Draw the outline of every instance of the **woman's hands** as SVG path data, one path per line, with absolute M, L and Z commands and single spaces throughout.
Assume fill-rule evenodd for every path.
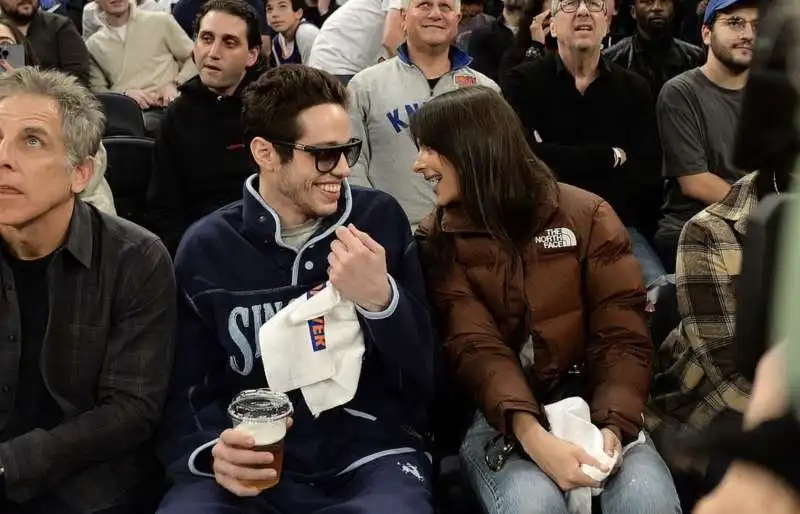
M 580 487 L 600 487 L 599 483 L 589 477 L 580 469 L 580 465 L 587 464 L 605 472 L 611 471 L 590 455 L 581 447 L 557 438 L 544 429 L 530 413 L 516 412 L 513 419 L 513 430 L 524 451 L 539 467 L 546 474 L 565 492 Z

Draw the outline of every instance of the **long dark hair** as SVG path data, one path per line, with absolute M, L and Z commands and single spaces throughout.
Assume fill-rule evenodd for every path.
M 554 204 L 557 193 L 556 181 L 552 173 L 533 153 L 525 139 L 522 126 L 515 113 L 499 93 L 487 87 L 474 86 L 445 93 L 426 103 L 411 119 L 410 128 L 411 134 L 417 144 L 435 150 L 453 166 L 458 176 L 460 191 L 460 206 L 474 225 L 488 231 L 507 251 L 517 252 L 531 242 L 543 223 L 546 206 Z M 438 247 L 436 256 L 444 259 L 449 249 L 437 223 L 430 235 L 430 243 Z
M 17 43 L 18 44 L 22 44 L 25 52 L 25 66 L 37 66 L 40 64 L 27 38 L 14 23 L 14 22 L 4 15 L 0 15 L 0 25 L 7 27 L 12 34 Z

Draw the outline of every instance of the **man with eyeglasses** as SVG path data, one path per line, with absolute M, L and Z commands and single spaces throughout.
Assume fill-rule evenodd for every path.
M 397 56 L 360 72 L 347 84 L 352 97 L 350 113 L 353 132 L 365 142 L 359 161 L 353 169 L 353 183 L 366 187 L 373 187 L 389 193 L 400 201 L 414 228 L 435 208 L 435 196 L 432 185 L 421 176 L 410 172 L 418 151 L 408 131 L 410 117 L 428 99 L 458 88 L 483 85 L 500 91 L 495 82 L 470 67 L 471 57 L 454 45 L 461 12 L 461 0 L 404 0 L 402 12 L 404 26 L 406 30 L 406 42 L 398 48 Z
M 427 309 L 422 272 L 408 221 L 399 204 L 386 193 L 350 186 L 347 180 L 360 152 L 362 141 L 351 138 L 347 109 L 348 91 L 332 75 L 306 66 L 290 64 L 267 71 L 245 92 L 243 114 L 246 140 L 259 172 L 245 182 L 242 200 L 204 218 L 187 231 L 175 258 L 176 276 L 180 291 L 176 362 L 161 432 L 160 454 L 175 484 L 162 503 L 159 514 L 254 512 L 353 514 L 359 513 L 432 514 L 431 463 L 422 450 L 427 411 L 433 397 L 438 345 Z M 327 282 L 355 304 L 366 347 L 355 398 L 343 405 L 313 417 L 299 389 L 288 393 L 294 406 L 294 421 L 284 441 L 283 473 L 277 486 L 262 492 L 251 484 L 276 479 L 271 453 L 257 450 L 252 439 L 231 427 L 225 411 L 231 398 L 243 390 L 268 386 L 261 361 L 272 356 L 261 355 L 257 335 L 261 326 L 292 300 Z M 308 340 L 285 340 L 286 345 L 308 344 Z
M 757 0 L 711 0 L 706 8 L 703 20 L 702 35 L 704 43 L 708 48 L 708 56 L 704 65 L 681 74 L 665 84 L 657 101 L 658 122 L 664 151 L 664 174 L 667 180 L 666 201 L 654 242 L 657 250 L 668 270 L 674 269 L 680 233 L 685 223 L 704 208 L 725 198 L 733 184 L 748 172 L 733 165 L 733 147 L 738 126 L 743 91 L 748 79 L 758 19 Z
M 605 54 L 611 61 L 637 73 L 647 80 L 654 100 L 657 98 L 664 83 L 675 76 L 700 65 L 704 59 L 704 54 L 701 48 L 673 37 L 673 25 L 676 7 L 676 0 L 634 0 L 629 11 L 636 24 L 634 35 L 625 38 L 606 50 Z
M 517 113 L 527 133 L 532 149 L 555 173 L 559 180 L 595 193 L 608 201 L 628 228 L 635 254 L 642 268 L 647 289 L 653 289 L 666 282 L 664 269 L 649 242 L 657 223 L 662 192 L 661 155 L 653 102 L 649 87 L 642 77 L 612 62 L 602 55 L 601 44 L 609 29 L 610 2 L 602 0 L 553 0 L 550 30 L 557 41 L 557 52 L 549 52 L 543 58 L 527 62 L 510 71 L 503 87 L 505 97 Z

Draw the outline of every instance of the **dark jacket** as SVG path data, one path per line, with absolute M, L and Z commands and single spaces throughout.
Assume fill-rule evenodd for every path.
M 328 280 L 328 256 L 336 228 L 352 223 L 384 247 L 388 272 L 393 282 L 393 300 L 383 313 L 359 313 L 366 349 L 356 396 L 342 407 L 325 411 L 315 420 L 298 390 L 288 393 L 294 405 L 294 424 L 286 436 L 284 473 L 315 482 L 313 477 L 334 475 L 358 460 L 381 451 L 400 448 L 422 449 L 421 435 L 427 428 L 427 409 L 433 399 L 437 348 L 441 348 L 432 328 L 419 258 L 408 220 L 398 202 L 383 191 L 343 186 L 337 213 L 325 218 L 310 239 L 297 251 L 282 242 L 277 214 L 265 204 L 259 193 L 256 174 L 245 183 L 243 200 L 215 212 L 191 227 L 180 246 L 175 261 L 179 295 L 178 344 L 170 394 L 161 431 L 159 456 L 177 481 L 211 475 L 209 452 L 220 432 L 232 426 L 225 412 L 231 397 L 244 389 L 267 386 L 257 338 L 260 327 L 293 299 Z
M 576 89 L 574 79 L 557 52 L 548 52 L 542 58 L 525 63 L 511 70 L 502 86 L 505 98 L 519 116 L 534 153 L 555 172 L 559 180 L 582 188 L 598 195 L 609 202 L 626 226 L 636 228 L 647 236 L 653 232 L 659 218 L 663 192 L 662 155 L 655 113 L 655 104 L 643 78 L 601 57 L 596 78 L 582 94 Z M 627 160 L 624 164 L 615 166 L 614 146 L 626 151 Z
M 245 179 L 255 171 L 255 165 L 251 159 L 249 149 L 245 143 L 242 126 L 242 91 L 259 76 L 263 69 L 255 67 L 249 70 L 234 94 L 230 96 L 222 96 L 209 90 L 196 75 L 180 87 L 181 95 L 169 106 L 163 119 L 155 146 L 155 166 L 148 193 L 153 229 L 164 241 L 171 253 L 175 252 L 183 232 L 194 222 L 213 211 L 241 198 L 241 189 Z
M 424 265 L 429 269 L 438 261 L 430 244 L 432 232 L 442 230 L 454 247 L 454 262 L 444 274 L 432 274 L 428 279 L 429 296 L 438 314 L 444 346 L 459 379 L 470 389 L 491 425 L 510 436 L 509 415 L 515 411 L 529 412 L 542 420 L 544 404 L 549 403 L 548 392 L 561 381 L 572 365 L 583 365 L 586 373 L 585 393 L 595 425 L 612 427 L 626 443 L 636 438 L 642 425 L 642 413 L 650 388 L 652 344 L 645 319 L 645 293 L 640 271 L 624 226 L 609 205 L 594 194 L 560 183 L 557 198 L 545 208 L 549 212 L 534 241 L 518 256 L 510 256 L 487 231 L 469 220 L 461 209 L 448 207 L 424 220 L 417 233 Z M 520 354 L 527 341 L 532 341 L 533 365 L 523 365 Z
M 50 313 L 41 355 L 41 372 L 48 391 L 64 415 L 61 423 L 52 430 L 36 429 L 0 444 L 0 464 L 5 467 L 6 496 L 17 503 L 52 494 L 80 513 L 95 512 L 130 500 L 134 490 L 152 474 L 153 453 L 145 451 L 160 419 L 172 364 L 175 311 L 175 283 L 169 254 L 155 236 L 120 218 L 103 214 L 88 204 L 77 201 L 65 243 L 57 250 L 48 270 Z M 0 310 L 4 316 L 1 334 L 0 362 L 9 363 L 19 359 L 20 337 L 14 332 L 16 296 L 13 278 L 0 253 Z M 3 380 L 13 377 L 11 370 L 2 369 Z
M 666 82 L 677 75 L 701 65 L 706 61 L 703 49 L 689 43 L 676 39 L 671 38 L 660 41 L 646 41 L 637 33 L 633 36 L 627 37 L 605 51 L 606 57 L 616 64 L 635 72 L 641 76 L 647 81 L 655 100 Z
M 61 15 L 38 10 L 28 28 L 27 37 L 41 68 L 46 69 L 53 69 L 73 75 L 85 86 L 89 87 L 90 61 L 89 52 L 77 28 L 69 18 Z
M 470 37 L 468 52 L 473 58 L 470 67 L 486 75 L 493 80 L 498 81 L 498 68 L 505 52 L 513 44 L 514 34 L 506 25 L 502 16 L 489 25 L 475 29 Z

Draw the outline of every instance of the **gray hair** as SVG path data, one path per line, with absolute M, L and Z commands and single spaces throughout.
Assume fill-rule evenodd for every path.
M 0 74 L 0 101 L 10 97 L 24 94 L 39 95 L 54 99 L 58 105 L 61 118 L 61 130 L 67 153 L 70 167 L 85 163 L 97 153 L 105 127 L 105 118 L 100 103 L 95 96 L 74 77 L 58 71 L 46 70 L 30 67 L 22 67 Z
M 461 0 L 454 0 L 453 3 L 453 7 L 455 12 L 460 12 L 461 10 Z M 402 0 L 402 7 L 404 10 L 408 10 L 411 6 L 411 4 L 413 0 Z

